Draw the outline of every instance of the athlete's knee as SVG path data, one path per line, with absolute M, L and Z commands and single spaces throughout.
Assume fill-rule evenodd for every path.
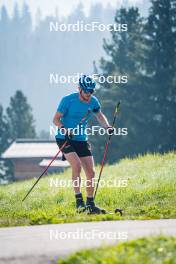
M 81 172 L 81 163 L 78 161 L 74 162 L 74 164 L 72 166 L 73 173 L 74 172 L 80 174 Z
M 90 180 L 91 177 L 91 179 L 95 177 L 95 170 L 93 168 L 89 168 L 87 171 L 87 176 Z

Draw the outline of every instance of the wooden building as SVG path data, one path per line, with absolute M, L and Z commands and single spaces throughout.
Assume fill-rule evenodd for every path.
M 1 158 L 7 160 L 5 159 L 9 159 L 13 162 L 14 170 L 14 176 L 16 180 L 26 179 L 36 177 L 38 177 L 56 154 L 59 149 L 55 141 L 46 140 L 30 139 L 18 139 L 12 143 L 6 151 L 2 154 Z M 54 161 L 48 170 L 48 173 L 59 172 L 63 172 L 64 169 L 69 166 L 69 162 L 61 160 L 62 154 L 60 153 L 56 161 Z

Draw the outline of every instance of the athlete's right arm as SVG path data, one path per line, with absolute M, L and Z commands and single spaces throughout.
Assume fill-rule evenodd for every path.
M 56 112 L 53 119 L 53 123 L 59 128 L 64 125 L 62 123 L 60 120 L 60 119 L 63 115 L 63 113 L 57 112 Z

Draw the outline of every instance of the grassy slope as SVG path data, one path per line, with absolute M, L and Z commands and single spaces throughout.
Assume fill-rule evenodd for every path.
M 115 264 L 134 264 L 138 263 L 143 264 L 149 264 L 153 263 L 158 264 L 172 264 L 176 263 L 176 237 L 152 237 L 148 238 L 142 238 L 132 241 L 118 244 L 117 246 L 103 247 L 98 249 L 90 250 L 84 250 L 72 255 L 64 260 L 59 260 L 57 264 L 87 264 L 85 263 L 94 264 L 110 264 L 108 263 Z
M 0 187 L 0 226 L 30 225 L 34 224 L 57 223 L 84 221 L 123 219 L 143 219 L 166 218 L 176 218 L 176 207 L 175 209 L 176 199 L 175 187 L 176 179 L 176 153 L 172 152 L 164 155 L 150 155 L 140 156 L 135 159 L 125 159 L 114 165 L 105 167 L 102 175 L 103 179 L 126 179 L 128 183 L 127 187 L 119 188 L 100 188 L 96 200 L 97 204 L 111 211 L 118 207 L 125 209 L 125 215 L 121 218 L 117 215 L 97 215 L 75 214 L 75 205 L 74 196 L 71 186 L 70 188 L 50 187 L 50 179 L 70 179 L 71 172 L 70 169 L 63 174 L 44 177 L 39 183 L 24 203 L 21 202 L 24 195 L 32 185 L 36 179 L 15 183 Z M 99 173 L 99 167 L 97 167 L 95 172 Z

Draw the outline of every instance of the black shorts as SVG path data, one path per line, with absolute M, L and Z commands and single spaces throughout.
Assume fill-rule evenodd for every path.
M 69 140 L 65 146 L 62 150 L 62 153 L 67 153 L 65 154 L 72 152 L 76 152 L 79 157 L 81 157 L 92 156 L 91 147 L 90 143 L 87 141 L 83 141 Z M 57 144 L 59 147 L 60 148 L 62 147 L 66 140 L 64 139 L 56 139 Z M 64 156 L 62 159 L 63 160 L 65 160 Z

